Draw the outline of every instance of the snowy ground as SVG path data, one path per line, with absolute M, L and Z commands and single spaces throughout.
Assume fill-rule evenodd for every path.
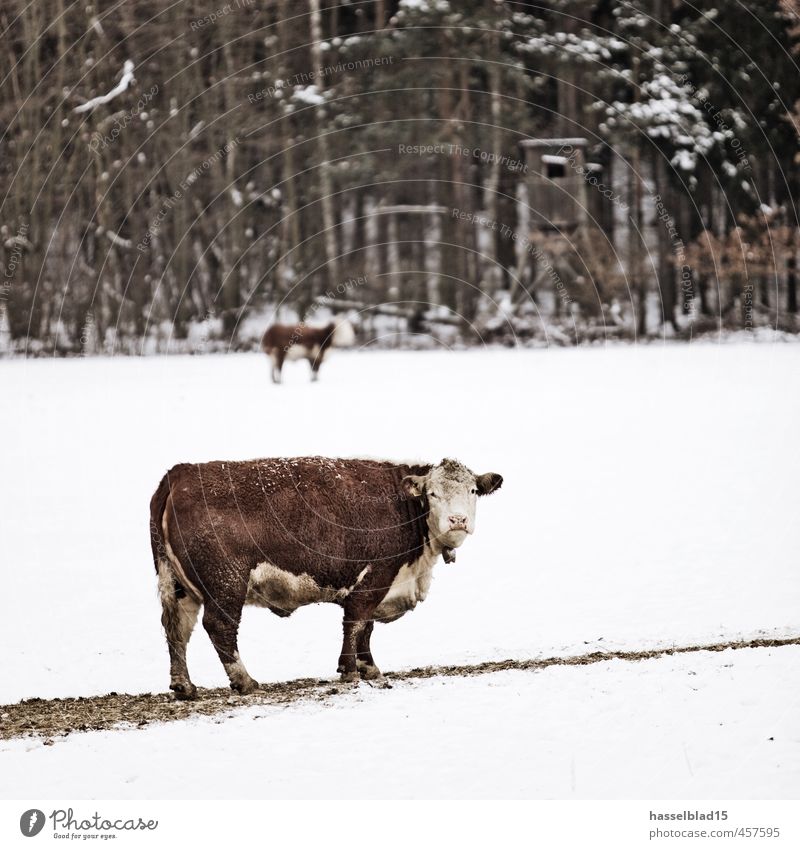
M 306 364 L 287 367 L 284 387 L 269 385 L 267 361 L 258 355 L 0 362 L 0 396 L 6 400 L 0 468 L 0 549 L 6 585 L 0 622 L 3 670 L 0 699 L 164 690 L 169 680 L 148 540 L 148 499 L 165 469 L 177 461 L 302 454 L 438 459 L 453 455 L 479 471 L 499 471 L 506 479 L 502 490 L 479 504 L 477 530 L 452 566 L 439 565 L 428 601 L 406 618 L 377 630 L 372 645 L 385 671 L 412 666 L 717 641 L 742 636 L 800 633 L 796 521 L 799 346 L 698 345 L 569 350 L 340 354 L 325 365 L 319 385 L 308 384 Z M 210 721 L 74 737 L 52 747 L 17 741 L 0 746 L 6 795 L 26 794 L 25 774 L 53 775 L 53 795 L 163 795 L 177 792 L 156 767 L 179 748 L 187 776 L 198 765 L 184 754 L 198 740 L 219 759 L 242 758 L 261 780 L 253 795 L 313 795 L 321 790 L 310 775 L 316 761 L 339 767 L 341 795 L 438 795 L 453 795 L 785 796 L 797 789 L 800 741 L 785 719 L 796 687 L 797 649 L 785 648 L 652 661 L 440 681 L 361 693 L 331 707 L 303 706 L 267 711 L 257 725 L 247 712 L 209 730 Z M 263 681 L 333 674 L 338 653 L 340 611 L 320 605 L 281 620 L 262 610 L 246 610 L 239 646 L 252 674 Z M 224 685 L 225 676 L 202 629 L 190 643 L 189 664 L 197 685 Z M 373 748 L 381 741 L 385 755 L 427 765 L 418 790 L 401 790 L 419 773 L 385 775 Z M 197 784 L 186 795 L 242 795 L 244 791 Z M 94 765 L 116 757 L 117 788 Z M 374 743 L 365 753 L 351 747 L 355 728 Z M 379 789 L 358 775 L 365 765 L 387 782 Z M 267 753 L 274 751 L 279 769 L 269 772 Z
M 686 655 L 635 663 L 614 661 L 583 667 L 555 667 L 538 672 L 507 672 L 462 679 L 435 679 L 379 691 L 365 687 L 330 704 L 308 703 L 285 708 L 240 709 L 226 719 L 200 719 L 136 730 L 74 735 L 51 747 L 25 740 L 3 744 L 0 792 L 4 798 L 43 798 L 43 783 L 55 797 L 160 798 L 697 798 L 795 798 L 800 781 L 800 736 L 796 722 L 800 707 L 800 647 Z

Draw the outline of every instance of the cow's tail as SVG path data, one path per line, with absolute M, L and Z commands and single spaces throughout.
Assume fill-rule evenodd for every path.
M 188 578 L 170 543 L 168 517 L 171 504 L 171 490 L 170 475 L 177 469 L 172 469 L 164 475 L 151 499 L 150 506 L 150 532 L 151 546 L 154 564 L 159 581 L 159 592 L 164 603 L 169 599 L 179 600 L 188 596 L 201 605 L 204 599 L 196 586 Z
M 163 477 L 151 499 L 150 506 L 150 539 L 155 568 L 158 572 L 159 563 L 167 559 L 166 550 L 163 537 L 162 522 L 167 500 L 170 494 L 169 474 L 167 473 Z

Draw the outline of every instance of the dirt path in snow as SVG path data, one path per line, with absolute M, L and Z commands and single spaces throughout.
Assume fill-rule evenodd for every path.
M 75 731 L 103 730 L 119 727 L 143 727 L 154 722 L 167 722 L 195 716 L 216 716 L 220 722 L 234 709 L 247 706 L 288 704 L 302 700 L 325 701 L 351 691 L 354 685 L 342 685 L 334 680 L 300 679 L 293 681 L 265 684 L 255 693 L 246 697 L 235 695 L 228 689 L 199 689 L 197 701 L 176 701 L 171 693 L 121 694 L 113 692 L 102 696 L 45 700 L 36 698 L 0 707 L 0 739 L 28 736 L 43 737 L 46 744 Z M 637 662 L 673 655 L 705 651 L 717 652 L 729 649 L 750 649 L 800 645 L 800 636 L 778 639 L 765 638 L 638 651 L 613 651 L 537 659 L 492 661 L 479 664 L 423 667 L 389 674 L 390 681 L 413 681 L 435 677 L 467 677 L 509 670 L 535 671 L 554 666 L 578 666 L 614 660 Z

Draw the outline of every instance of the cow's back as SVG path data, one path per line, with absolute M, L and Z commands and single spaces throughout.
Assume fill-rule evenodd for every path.
M 322 327 L 314 327 L 303 323 L 293 325 L 275 324 L 269 327 L 262 338 L 262 349 L 267 353 L 280 349 L 286 351 L 295 346 L 311 350 L 315 348 L 321 350 L 329 348 L 333 343 L 333 338 L 336 326 L 332 323 Z
M 279 324 L 272 324 L 265 332 L 262 338 L 262 350 L 268 353 L 276 349 L 285 349 L 290 346 L 295 338 L 299 327 Z
M 369 460 L 348 460 L 313 457 L 267 459 L 243 462 L 215 462 L 177 467 L 170 472 L 170 539 L 180 561 L 201 582 L 203 569 L 216 567 L 207 560 L 221 556 L 247 569 L 266 562 L 288 573 L 312 575 L 320 585 L 335 588 L 351 587 L 367 564 L 380 564 L 394 571 L 420 557 L 427 533 L 426 512 L 416 499 L 405 498 L 401 481 L 406 474 L 422 474 L 430 467 Z

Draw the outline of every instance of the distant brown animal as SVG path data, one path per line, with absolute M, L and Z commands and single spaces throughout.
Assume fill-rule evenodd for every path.
M 274 383 L 281 383 L 283 363 L 287 360 L 307 359 L 311 366 L 311 380 L 316 381 L 323 360 L 331 347 L 347 347 L 355 342 L 355 333 L 349 321 L 330 322 L 326 327 L 312 327 L 303 322 L 293 325 L 275 324 L 268 328 L 262 339 L 262 350 L 272 359 L 272 379 Z
M 337 603 L 344 610 L 344 636 L 338 666 L 343 681 L 385 681 L 371 654 L 370 641 L 374 622 L 393 622 L 426 598 L 438 556 L 453 563 L 456 550 L 474 530 L 476 498 L 497 491 L 503 479 L 496 473 L 476 474 L 450 458 L 435 465 L 369 460 L 309 457 L 176 465 L 164 476 L 151 500 L 151 540 L 170 658 L 170 687 L 180 699 L 197 695 L 186 665 L 186 647 L 202 606 L 203 624 L 235 690 L 245 695 L 258 687 L 239 656 L 237 634 L 244 604 L 263 606 L 282 617 L 302 606 L 319 602 Z

